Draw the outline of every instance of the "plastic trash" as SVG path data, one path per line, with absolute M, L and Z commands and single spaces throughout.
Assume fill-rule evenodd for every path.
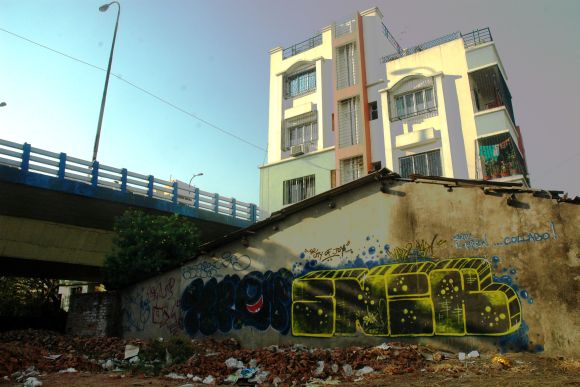
M 252 378 L 248 379 L 248 382 L 253 383 L 260 384 L 264 383 L 267 379 L 267 378 L 270 373 L 269 371 L 258 371 Z
M 374 372 L 374 370 L 372 367 L 366 366 L 356 371 L 356 376 L 360 376 L 368 374 Z
M 314 371 L 314 375 L 318 376 L 319 375 L 324 371 L 325 362 L 323 361 L 318 361 L 317 363 L 318 365 L 316 369 Z
M 187 379 L 185 375 L 178 374 L 174 372 L 172 372 L 164 376 L 167 378 L 178 380 L 180 380 Z
M 344 364 L 342 368 L 345 375 L 347 376 L 351 376 L 353 374 L 353 370 L 351 365 L 349 364 Z
M 207 377 L 203 379 L 202 383 L 205 384 L 215 384 L 215 379 L 212 375 L 208 375 Z
M 138 355 L 139 351 L 139 347 L 134 345 L 128 344 L 125 347 L 125 351 L 124 358 L 125 360 L 129 359 Z
M 459 352 L 458 354 L 458 358 L 461 362 L 462 361 L 466 360 L 466 354 L 463 352 Z
M 68 368 L 66 369 L 60 370 L 57 372 L 62 373 L 74 373 L 79 372 L 74 368 Z
M 102 364 L 103 369 L 108 370 L 112 370 L 115 366 L 115 365 L 112 359 L 110 359 L 106 361 Z
M 225 361 L 225 365 L 229 368 L 238 368 L 236 369 L 244 368 L 244 363 L 241 361 L 232 357 L 230 357 Z
M 245 368 L 241 370 L 241 372 L 240 377 L 245 379 L 250 378 L 257 372 L 257 369 L 255 368 Z
M 34 377 L 28 377 L 24 383 L 23 387 L 34 387 L 41 386 L 43 385 L 42 381 L 41 381 Z
M 476 358 L 480 356 L 479 352 L 475 350 L 472 351 L 467 354 L 467 358 Z

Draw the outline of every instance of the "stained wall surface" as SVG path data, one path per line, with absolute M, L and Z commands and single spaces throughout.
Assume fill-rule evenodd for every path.
M 226 243 L 210 245 L 206 254 L 175 270 L 140 283 L 124 292 L 122 298 L 123 331 L 125 336 L 142 338 L 177 335 L 220 338 L 234 337 L 247 347 L 287 343 L 327 346 L 375 344 L 388 341 L 418 341 L 453 350 L 527 350 L 579 356 L 578 284 L 580 279 L 579 241 L 580 205 L 519 192 L 509 201 L 510 193 L 474 186 L 449 188 L 443 185 L 399 180 L 377 181 L 367 178 L 365 184 L 355 183 L 330 192 L 288 209 Z

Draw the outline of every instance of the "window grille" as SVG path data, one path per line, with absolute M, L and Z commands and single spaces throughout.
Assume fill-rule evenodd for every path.
M 317 111 L 307 113 L 294 117 L 290 118 L 284 121 L 284 132 L 282 138 L 282 150 L 284 151 L 288 150 L 291 146 L 316 142 L 318 138 L 317 115 Z
M 410 156 L 402 157 L 399 159 L 400 169 L 400 173 L 402 177 L 408 177 L 412 174 L 416 174 L 426 176 L 443 176 L 442 169 L 440 152 L 439 150 L 429 151 L 430 152 L 421 153 Z
M 434 111 L 436 110 L 436 107 L 433 87 L 423 89 L 411 92 L 407 94 L 401 95 L 395 97 L 395 107 L 393 116 L 391 117 L 391 121 L 395 121 Z
M 358 57 L 355 43 L 350 43 L 337 48 L 337 89 L 339 89 L 354 85 L 358 82 Z
M 360 116 L 360 109 L 358 96 L 346 100 L 340 101 L 338 106 L 339 124 L 339 147 L 341 148 L 361 143 Z
M 353 158 L 341 160 L 340 163 L 341 169 L 340 173 L 341 177 L 341 185 L 357 179 L 363 176 L 364 171 L 363 158 L 362 156 L 358 156 Z
M 316 89 L 316 72 L 315 68 L 302 72 L 286 76 L 285 87 L 285 96 L 286 98 L 298 96 L 307 93 Z
M 315 175 L 312 175 L 284 181 L 283 184 L 283 204 L 286 205 L 295 203 L 313 196 L 315 195 Z

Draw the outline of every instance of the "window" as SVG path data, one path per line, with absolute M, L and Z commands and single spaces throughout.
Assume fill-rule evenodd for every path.
M 357 84 L 358 72 L 358 63 L 356 47 L 354 43 L 350 43 L 337 48 L 337 89 L 339 89 Z
M 348 99 L 339 102 L 338 111 L 339 147 L 345 147 L 361 143 L 361 137 L 359 113 L 359 101 L 358 97 Z
M 361 156 L 343 160 L 340 161 L 341 172 L 340 170 L 341 184 L 344 184 L 357 179 L 363 176 L 364 171 L 363 164 L 363 157 Z
M 306 176 L 298 178 L 284 181 L 283 184 L 283 204 L 286 205 L 295 203 L 313 196 L 315 195 L 315 175 Z
M 395 121 L 425 113 L 435 110 L 435 101 L 432 87 L 430 87 L 404 95 L 395 97 L 396 114 L 390 120 Z
M 306 71 L 286 76 L 285 89 L 285 94 L 286 98 L 298 96 L 307 93 L 316 89 L 316 72 L 315 67 Z
M 400 173 L 402 177 L 408 177 L 412 174 L 416 174 L 426 176 L 442 176 L 442 170 L 440 152 L 438 149 L 433 151 L 427 152 L 405 157 L 401 157 L 399 160 L 400 164 Z
M 378 119 L 378 110 L 377 103 L 375 100 L 374 102 L 370 102 L 368 106 L 369 106 L 369 114 L 370 120 L 374 120 Z
M 314 111 L 284 120 L 284 131 L 282 149 L 284 151 L 288 150 L 291 146 L 315 142 L 318 138 L 317 117 L 317 112 Z

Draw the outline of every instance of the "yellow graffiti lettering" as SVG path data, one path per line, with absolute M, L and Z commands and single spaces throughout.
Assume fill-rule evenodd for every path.
M 521 306 L 515 291 L 509 285 L 493 282 L 490 264 L 481 258 L 460 258 L 433 262 L 405 263 L 378 266 L 371 269 L 350 269 L 315 271 L 295 280 L 292 286 L 292 334 L 298 336 L 329 337 L 339 335 L 353 335 L 359 332 L 371 336 L 425 336 L 504 335 L 516 331 L 521 323 Z

